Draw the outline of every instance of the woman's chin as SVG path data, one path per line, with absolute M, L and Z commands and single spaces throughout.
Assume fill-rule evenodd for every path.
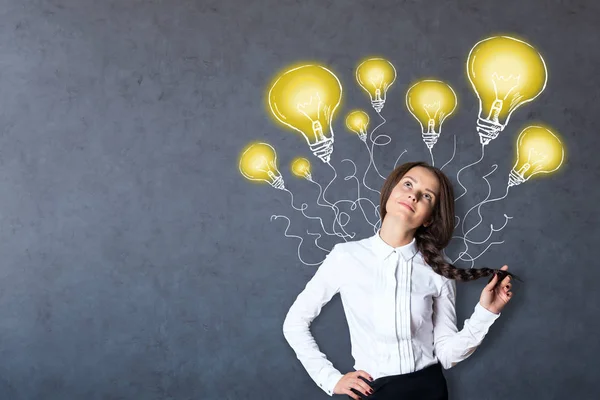
M 411 211 L 407 209 L 402 209 L 398 208 L 400 209 L 395 209 L 387 212 L 386 217 L 387 218 L 388 214 L 394 220 L 401 223 L 411 225 L 414 223 L 413 218 L 412 211 Z M 404 206 L 399 206 L 402 207 Z

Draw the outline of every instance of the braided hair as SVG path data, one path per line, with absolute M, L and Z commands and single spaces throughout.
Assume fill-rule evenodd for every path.
M 442 251 L 449 243 L 452 238 L 454 227 L 454 194 L 452 184 L 446 175 L 439 169 L 424 162 L 409 162 L 396 167 L 387 178 L 383 186 L 380 199 L 381 221 L 385 218 L 386 212 L 385 207 L 393 189 L 408 171 L 414 167 L 419 166 L 427 169 L 436 175 L 440 187 L 439 200 L 434 207 L 431 225 L 419 227 L 415 234 L 416 244 L 426 263 L 438 274 L 450 279 L 454 279 L 458 281 L 470 281 L 498 274 L 498 284 L 508 275 L 517 280 L 522 281 L 516 275 L 504 270 L 488 268 L 471 269 L 458 268 L 446 261 Z

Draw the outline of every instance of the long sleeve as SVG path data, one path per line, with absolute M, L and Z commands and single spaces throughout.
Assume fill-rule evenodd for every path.
M 287 313 L 283 326 L 283 334 L 311 378 L 331 397 L 335 386 L 344 374 L 337 370 L 320 350 L 313 337 L 309 328 L 312 322 L 319 314 L 322 308 L 339 290 L 339 281 L 342 276 L 339 249 L 334 247 L 311 279 L 306 285 L 304 290 L 299 294 Z
M 449 279 L 443 284 L 439 297 L 434 297 L 433 302 L 434 345 L 435 353 L 441 364 L 445 369 L 449 369 L 470 356 L 482 342 L 490 327 L 501 314 L 495 314 L 485 308 L 478 302 L 471 317 L 464 322 L 464 328 L 459 332 L 457 328 L 455 303 L 456 297 L 456 283 L 453 279 Z

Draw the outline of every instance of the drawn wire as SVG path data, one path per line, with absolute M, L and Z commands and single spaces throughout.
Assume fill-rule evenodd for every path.
M 302 237 L 295 235 L 288 234 L 288 231 L 291 223 L 288 217 L 284 215 L 272 215 L 270 218 L 271 221 L 278 218 L 285 218 L 287 221 L 287 226 L 284 232 L 284 237 L 296 238 L 300 240 L 300 242 L 298 245 L 297 250 L 297 254 L 300 261 L 304 264 L 308 266 L 316 266 L 322 263 L 323 259 L 321 262 L 317 263 L 308 263 L 303 260 L 300 253 L 300 248 L 302 244 L 304 239 Z

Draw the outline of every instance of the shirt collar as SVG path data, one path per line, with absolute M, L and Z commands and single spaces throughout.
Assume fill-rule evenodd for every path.
M 396 251 L 402 256 L 404 260 L 408 261 L 414 257 L 418 251 L 415 238 L 413 238 L 411 242 L 403 246 L 397 247 L 395 248 L 386 243 L 380 236 L 380 229 L 371 239 L 373 249 L 376 255 L 383 260 L 387 258 L 391 254 Z

